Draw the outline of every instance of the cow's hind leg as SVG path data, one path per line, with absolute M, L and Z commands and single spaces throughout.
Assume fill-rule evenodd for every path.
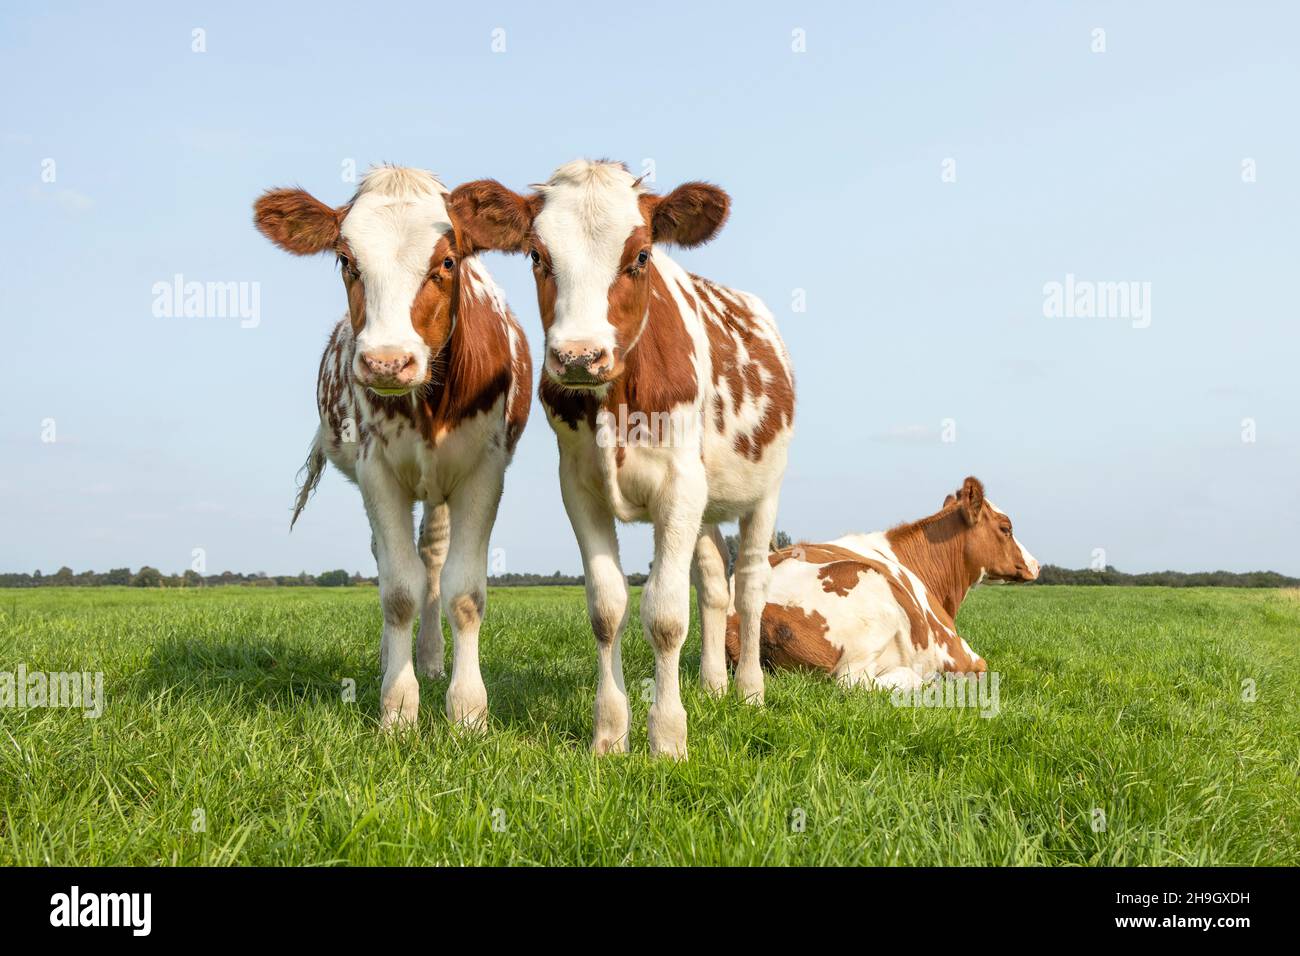
M 385 728 L 414 723 L 418 713 L 419 687 L 412 661 L 412 627 L 417 609 L 424 600 L 425 576 L 415 545 L 412 512 L 414 502 L 384 462 L 371 462 L 358 470 L 358 481 L 371 525 L 375 552 L 378 565 L 383 621 L 381 657 L 383 672 L 381 691 L 381 725 Z
M 655 698 L 649 710 L 648 733 L 652 753 L 682 759 L 687 757 L 687 716 L 680 697 L 680 652 L 689 625 L 690 587 L 690 569 L 706 501 L 706 488 L 702 464 L 698 472 L 682 475 L 666 495 L 654 522 L 654 560 L 641 601 L 641 616 L 644 634 L 655 652 Z
M 706 692 L 716 696 L 724 695 L 728 686 L 725 643 L 726 620 L 729 597 L 727 568 L 728 552 L 723 536 L 716 525 L 706 525 L 697 541 L 692 566 L 692 582 L 696 588 L 701 626 L 701 682 Z
M 766 602 L 772 572 L 768 559 L 769 547 L 775 527 L 778 497 L 774 490 L 769 496 L 761 501 L 750 514 L 742 517 L 740 522 L 739 545 L 735 571 L 736 605 L 739 621 L 740 642 L 739 657 L 735 672 L 735 684 L 742 699 L 760 705 L 764 698 L 764 683 L 760 658 L 760 640 L 761 618 Z
M 449 509 L 445 503 L 436 505 L 425 502 L 420 528 L 419 553 L 425 567 L 427 583 L 423 605 L 420 614 L 420 623 L 416 649 L 416 670 L 422 677 L 441 678 L 445 672 L 445 657 L 444 640 L 441 623 L 440 582 L 441 573 L 447 557 L 450 533 Z

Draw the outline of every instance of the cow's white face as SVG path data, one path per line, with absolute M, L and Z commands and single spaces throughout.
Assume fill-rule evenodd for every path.
M 627 350 L 636 342 L 646 316 L 644 287 L 652 246 L 650 230 L 640 206 L 640 188 L 632 176 L 620 166 L 582 163 L 563 167 L 542 191 L 543 202 L 533 224 L 534 234 L 529 251 L 542 298 L 547 299 L 543 312 L 546 335 L 545 370 L 553 379 L 573 387 L 598 385 L 614 377 Z
M 430 326 L 443 326 L 450 333 L 450 308 L 444 322 L 423 313 L 443 311 L 448 304 L 420 292 L 434 275 L 454 272 L 455 258 L 450 252 L 455 236 L 441 191 L 393 195 L 367 191 L 359 194 L 340 225 L 341 263 L 346 278 L 362 286 L 363 321 L 357 334 L 353 373 L 361 383 L 370 383 L 378 391 L 403 391 L 427 379 L 432 349 L 421 333 Z M 445 254 L 437 261 L 433 255 L 441 243 Z
M 563 166 L 531 196 L 523 197 L 490 180 L 469 183 L 452 192 L 451 207 L 473 248 L 527 253 L 533 262 L 545 339 L 545 373 L 554 381 L 569 388 L 601 388 L 621 375 L 625 356 L 635 345 L 647 321 L 655 242 L 691 246 L 707 241 L 721 228 L 729 209 L 729 198 L 720 188 L 702 183 L 686 183 L 662 197 L 649 194 L 622 164 L 581 160 Z
M 405 394 L 430 380 L 432 361 L 452 333 L 459 256 L 444 186 L 425 171 L 383 166 L 368 173 L 351 202 L 335 210 L 301 190 L 273 190 L 257 200 L 255 221 L 259 229 L 279 246 L 297 254 L 333 251 L 337 257 L 345 286 L 356 346 L 352 372 L 357 382 L 383 395 Z

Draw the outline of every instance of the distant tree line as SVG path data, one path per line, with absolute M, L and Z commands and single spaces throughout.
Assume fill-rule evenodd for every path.
M 106 572 L 85 571 L 79 573 L 66 566 L 47 576 L 38 570 L 31 573 L 0 573 L 0 588 L 129 586 L 151 588 L 174 588 L 246 585 L 265 587 L 336 587 L 378 584 L 377 578 L 337 569 L 314 575 L 307 573 L 274 576 L 261 572 L 243 574 L 227 571 L 206 576 L 189 569 L 182 574 L 168 575 L 151 566 L 144 566 L 134 573 L 128 568 L 112 569 Z M 1236 572 L 1220 571 L 1192 573 L 1169 571 L 1128 574 L 1108 565 L 1104 570 L 1068 569 L 1053 565 L 1043 565 L 1035 585 L 1204 587 L 1300 588 L 1300 579 L 1271 571 Z M 488 584 L 495 587 L 582 585 L 585 578 L 556 571 L 550 574 L 512 573 L 489 576 Z M 643 573 L 627 574 L 629 585 L 643 586 L 648 576 Z M 789 547 L 790 538 L 780 531 L 778 547 Z M 733 536 L 727 540 L 730 548 L 735 544 Z
M 1104 570 L 1090 569 L 1068 569 L 1053 565 L 1044 565 L 1035 584 L 1043 585 L 1130 586 L 1197 587 L 1286 588 L 1300 587 L 1300 578 L 1290 577 L 1271 571 L 1231 572 L 1222 570 L 1210 572 L 1188 572 L 1166 571 L 1128 574 L 1108 565 Z
M 40 570 L 30 573 L 0 573 L 0 587 L 16 588 L 31 587 L 74 587 L 127 586 L 154 588 L 178 588 L 231 585 L 235 584 L 272 587 L 324 587 L 376 583 L 376 579 L 342 570 L 327 571 L 315 576 L 304 571 L 297 575 L 270 576 L 264 572 L 242 573 L 227 571 L 216 574 L 204 575 L 190 569 L 180 574 L 166 574 L 147 564 L 135 572 L 125 567 L 102 572 L 91 571 L 75 572 L 66 565 L 52 574 L 43 574 Z
M 152 588 L 174 588 L 246 585 L 265 587 L 334 587 L 378 584 L 378 579 L 340 569 L 322 572 L 316 576 L 303 571 L 297 575 L 274 576 L 261 572 L 243 574 L 227 571 L 218 574 L 202 575 L 192 569 L 180 574 L 168 575 L 151 566 L 144 566 L 134 573 L 128 568 L 113 569 L 106 572 L 85 571 L 79 573 L 66 566 L 47 576 L 38 570 L 32 573 L 0 573 L 0 588 L 129 586 Z M 513 573 L 488 577 L 488 585 L 499 587 L 565 585 L 582 585 L 585 579 L 580 575 L 566 575 L 558 571 L 549 574 Z M 636 586 L 643 585 L 648 577 L 641 572 L 627 575 L 629 584 Z

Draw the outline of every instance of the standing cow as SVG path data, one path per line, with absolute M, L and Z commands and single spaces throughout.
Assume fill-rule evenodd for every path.
M 850 534 L 825 544 L 799 544 L 771 554 L 774 576 L 761 627 L 762 658 L 766 666 L 824 671 L 847 685 L 912 689 L 937 673 L 981 673 L 987 665 L 956 631 L 955 617 L 969 589 L 985 578 L 1009 582 L 1033 581 L 1039 574 L 1039 564 L 1014 536 L 1011 519 L 985 498 L 982 482 L 969 476 L 937 513 L 883 532 Z M 727 639 L 728 657 L 740 654 L 739 619 L 729 619 Z
M 411 635 L 414 616 L 419 612 L 418 667 L 423 676 L 442 676 L 444 658 L 439 595 L 444 599 L 454 641 L 454 661 L 446 701 L 447 716 L 460 726 L 481 727 L 488 709 L 478 658 L 478 636 L 485 609 L 488 546 L 507 468 L 529 411 L 531 364 L 525 337 L 485 268 L 462 243 L 445 187 L 427 171 L 383 166 L 368 172 L 353 198 L 336 210 L 298 188 L 267 191 L 255 204 L 255 225 L 271 241 L 293 254 L 331 253 L 337 256 L 348 301 L 348 315 L 335 328 L 320 363 L 316 397 L 320 418 L 294 514 L 295 522 L 318 481 L 327 459 L 359 486 L 371 527 L 383 608 L 381 722 L 384 728 L 416 720 L 420 690 L 412 658 Z M 424 503 L 417 550 L 412 510 L 416 500 Z
M 615 520 L 652 522 L 655 558 L 641 604 L 642 628 L 655 653 L 655 699 L 649 714 L 649 741 L 653 752 L 685 758 L 688 726 L 678 690 L 679 655 L 688 629 L 691 577 L 699 595 L 703 641 L 701 676 L 705 688 L 718 695 L 726 691 L 727 550 L 716 524 L 739 517 L 740 543 L 736 574 L 741 639 L 735 679 L 742 698 L 761 703 L 764 685 L 759 655 L 759 623 L 771 572 L 766 561 L 793 424 L 794 392 L 789 358 L 768 309 L 755 297 L 689 274 L 664 253 L 663 245 L 696 246 L 714 237 L 728 216 L 730 197 L 716 186 L 690 182 L 661 197 L 650 193 L 619 163 L 576 161 L 562 167 L 527 197 L 490 180 L 455 189 L 450 203 L 471 248 L 527 253 L 532 260 L 545 336 L 545 368 L 539 395 L 558 440 L 562 496 L 582 554 L 590 618 L 597 642 L 599 673 L 594 710 L 593 751 L 627 750 L 630 718 L 619 647 L 629 599 L 615 532 Z

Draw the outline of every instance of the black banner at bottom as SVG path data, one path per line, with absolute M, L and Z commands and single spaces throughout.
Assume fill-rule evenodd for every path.
M 1275 933 L 1292 923 L 1297 871 L 1282 869 L 612 869 L 71 869 L 0 869 L 0 910 L 7 942 L 35 936 L 174 941 L 213 943 L 276 940 L 375 943 L 385 928 L 442 926 L 458 933 L 489 930 L 495 943 L 512 932 L 534 943 L 561 930 L 602 926 L 627 929 L 671 915 L 685 917 L 695 940 L 712 925 L 729 941 L 778 930 L 783 921 L 801 934 L 842 931 L 845 925 L 890 926 L 905 934 L 1049 932 L 1075 938 L 1203 938 L 1225 943 L 1261 930 Z M 678 932 L 657 926 L 651 932 Z

